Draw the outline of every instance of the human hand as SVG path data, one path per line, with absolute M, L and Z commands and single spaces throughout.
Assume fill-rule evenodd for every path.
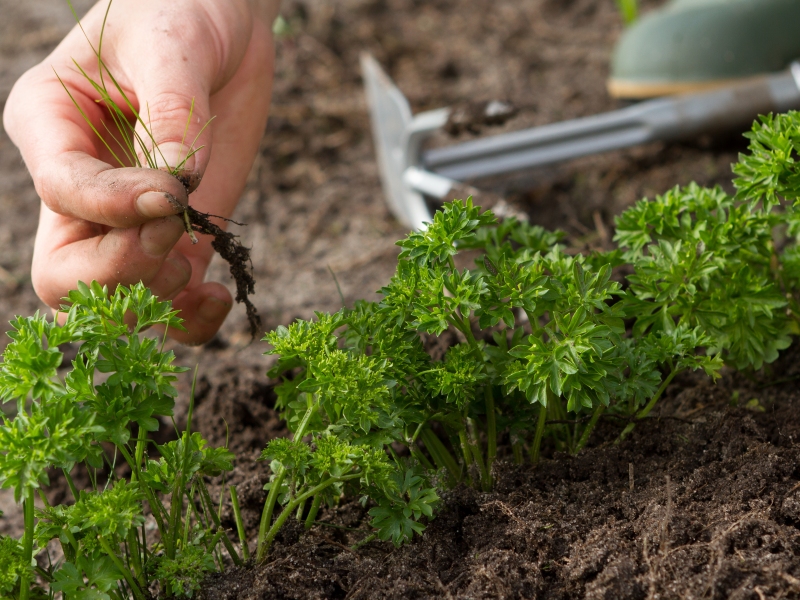
M 170 196 L 185 205 L 189 200 L 184 185 L 164 170 L 120 166 L 88 125 L 60 83 L 59 76 L 98 132 L 116 131 L 109 112 L 96 102 L 98 95 L 73 64 L 73 58 L 93 80 L 100 81 L 99 62 L 77 25 L 48 57 L 21 77 L 11 91 L 4 113 L 4 127 L 21 152 L 42 202 L 32 267 L 32 282 L 37 295 L 54 309 L 78 282 L 95 280 L 110 287 L 142 281 L 161 299 L 171 299 L 180 312 L 188 332 L 168 332 L 183 343 L 202 343 L 213 336 L 229 312 L 233 299 L 223 284 L 203 281 L 213 252 L 208 235 L 192 246 Z M 269 18 L 277 7 L 277 0 L 257 6 L 255 0 L 113 0 L 103 35 L 102 59 L 145 122 L 159 148 L 154 154 L 161 167 L 174 166 L 187 156 L 192 139 L 197 150 L 183 166 L 194 186 L 203 183 L 191 196 L 191 206 L 200 211 L 229 218 L 241 194 L 266 124 L 270 98 L 274 55 Z M 108 2 L 100 0 L 80 22 L 90 41 L 97 47 Z M 113 99 L 124 109 L 124 100 L 108 85 Z

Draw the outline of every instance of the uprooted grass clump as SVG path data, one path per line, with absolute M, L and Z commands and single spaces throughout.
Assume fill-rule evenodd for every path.
M 175 165 L 169 165 L 159 147 L 148 124 L 108 68 L 101 56 L 104 31 L 112 1 L 107 6 L 97 46 L 93 44 L 84 30 L 70 0 L 67 1 L 97 60 L 98 81 L 94 80 L 77 62 L 73 61 L 78 70 L 99 96 L 96 102 L 107 110 L 115 126 L 116 132 L 105 126 L 107 138 L 97 128 L 59 76 L 59 80 L 84 119 L 116 161 L 123 167 L 131 165 L 144 168 L 164 168 L 183 184 L 188 194 L 197 188 L 199 181 L 194 179 L 197 175 L 188 175 L 184 168 L 189 158 L 202 148 L 195 145 L 200 135 L 210 121 L 204 125 L 188 148 L 186 156 Z M 252 340 L 261 328 L 261 320 L 249 296 L 255 293 L 255 283 L 249 249 L 242 244 L 238 237 L 212 222 L 211 217 L 241 225 L 245 225 L 223 217 L 202 212 L 174 201 L 178 214 L 182 214 L 193 243 L 198 243 L 194 232 L 214 237 L 212 247 L 229 265 L 231 275 L 236 284 L 236 301 L 245 305 Z M 114 101 L 109 92 L 107 80 L 111 83 L 112 90 L 122 96 L 124 108 Z M 181 143 L 185 145 L 194 106 L 192 102 Z M 113 148 L 121 148 L 121 157 Z M 144 133 L 136 130 L 137 125 Z

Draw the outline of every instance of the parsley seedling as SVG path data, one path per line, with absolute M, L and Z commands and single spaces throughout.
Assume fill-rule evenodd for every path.
M 16 414 L 0 422 L 0 487 L 13 488 L 16 500 L 22 503 L 25 529 L 21 542 L 0 536 L 0 554 L 11 566 L 0 580 L 0 593 L 25 600 L 31 593 L 34 571 L 26 566 L 54 539 L 61 544 L 65 561 L 37 574 L 52 592 L 62 592 L 70 598 L 146 598 L 153 583 L 167 594 L 192 596 L 204 573 L 223 567 L 215 552 L 220 541 L 234 562 L 241 562 L 218 519 L 204 480 L 232 469 L 233 455 L 225 448 L 210 448 L 198 433 L 191 433 L 191 408 L 187 428 L 176 441 L 160 445 L 148 441 L 148 434 L 159 429 L 159 417 L 171 417 L 177 391 L 173 385 L 178 374 L 187 370 L 173 364 L 174 353 L 163 351 L 160 340 L 139 335 L 149 327 L 181 328 L 181 321 L 168 302 L 159 302 L 143 285 L 119 286 L 113 294 L 93 282 L 69 293 L 60 325 L 40 315 L 14 319 L 0 370 L 0 400 L 16 403 Z M 49 506 L 43 493 L 44 509 L 34 509 L 34 496 L 48 486 L 51 469 L 60 469 L 73 493 L 72 504 Z M 67 343 L 80 344 L 76 358 L 64 376 L 58 372 L 64 357 L 59 347 Z M 79 491 L 70 474 L 81 463 L 90 475 L 91 488 Z M 146 514 L 151 514 L 158 530 L 158 549 L 148 546 Z M 119 463 L 127 464 L 129 477 L 119 476 Z M 147 449 L 156 451 L 160 458 L 149 458 Z
M 616 250 L 583 255 L 566 252 L 561 235 L 512 219 L 498 223 L 490 212 L 482 212 L 469 200 L 446 203 L 426 229 L 402 239 L 396 274 L 381 291 L 383 299 L 280 328 L 266 337 L 279 359 L 269 375 L 282 378 L 277 402 L 294 434 L 292 440 L 271 442 L 263 456 L 273 461 L 273 478 L 261 525 L 259 560 L 264 558 L 278 525 L 289 509 L 303 515 L 302 498 L 327 476 L 332 487 L 346 472 L 356 478 L 362 467 L 343 458 L 343 471 L 319 474 L 313 460 L 320 441 L 333 436 L 356 447 L 386 448 L 388 476 L 358 489 L 378 505 L 371 512 L 377 537 L 399 542 L 422 530 L 418 519 L 429 514 L 411 505 L 440 486 L 464 481 L 488 491 L 499 437 L 508 434 L 514 460 L 522 463 L 526 446 L 533 464 L 539 462 L 543 440 L 572 453 L 582 450 L 605 412 L 628 421 L 620 440 L 653 410 L 671 382 L 684 370 L 702 370 L 714 379 L 724 364 L 747 371 L 774 361 L 798 331 L 800 254 L 795 243 L 800 231 L 798 211 L 786 202 L 800 199 L 800 168 L 795 160 L 800 143 L 800 113 L 761 118 L 750 134 L 750 150 L 735 167 L 737 194 L 732 197 L 719 188 L 707 189 L 693 184 L 635 204 L 616 219 Z M 425 351 L 424 341 L 447 334 L 459 338 L 436 360 Z M 322 502 L 334 503 L 344 487 L 313 499 L 309 524 Z M 455 258 L 463 251 L 477 253 L 474 269 L 458 269 Z M 409 456 L 401 459 L 393 449 L 405 445 Z M 286 507 L 277 520 L 272 519 L 278 502 Z

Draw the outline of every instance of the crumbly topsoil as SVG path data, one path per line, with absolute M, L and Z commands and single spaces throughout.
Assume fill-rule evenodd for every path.
M 231 570 L 209 578 L 202 592 L 207 600 L 287 598 L 590 598 L 621 599 L 674 598 L 800 598 L 800 414 L 797 410 L 800 351 L 793 351 L 755 380 L 727 373 L 716 385 L 703 376 L 687 376 L 671 385 L 657 417 L 639 425 L 621 445 L 613 445 L 621 426 L 609 420 L 601 426 L 590 448 L 577 457 L 550 453 L 538 468 L 501 462 L 496 466 L 496 491 L 486 494 L 464 487 L 445 493 L 442 509 L 422 537 L 396 551 L 387 543 L 372 542 L 354 553 L 347 547 L 363 538 L 369 516 L 356 500 L 322 513 L 319 519 L 333 526 L 317 526 L 307 533 L 291 519 L 265 565 Z M 197 415 L 217 415 L 203 420 L 209 435 L 225 436 L 221 418 L 238 423 L 231 432 L 244 459 L 234 478 L 241 486 L 246 523 L 254 538 L 264 493 L 260 488 L 266 474 L 261 464 L 251 462 L 258 450 L 259 428 L 270 436 L 282 433 L 271 407 L 272 391 L 252 377 L 229 371 L 227 383 L 203 384 Z M 216 381 L 226 381 L 223 373 L 214 373 Z M 780 378 L 792 381 L 770 386 Z

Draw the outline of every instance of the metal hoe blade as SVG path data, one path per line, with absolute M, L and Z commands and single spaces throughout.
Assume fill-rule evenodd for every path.
M 794 61 L 787 72 L 754 78 L 742 83 L 702 93 L 656 99 L 611 112 L 483 138 L 425 152 L 420 151 L 424 140 L 447 122 L 451 109 L 443 108 L 412 116 L 407 100 L 370 55 L 362 54 L 361 61 L 381 179 L 390 210 L 403 224 L 419 231 L 432 219 L 423 196 L 445 199 L 457 182 L 507 174 L 588 155 L 656 141 L 690 139 L 700 134 L 746 127 L 757 115 L 800 108 L 800 63 Z
M 412 229 L 420 230 L 432 219 L 422 194 L 406 180 L 406 170 L 419 159 L 418 151 L 420 142 L 446 122 L 450 110 L 437 111 L 442 114 L 436 118 L 413 119 L 407 100 L 370 54 L 363 53 L 361 57 L 361 65 L 370 112 L 373 135 L 382 184 L 390 209 L 399 221 Z

